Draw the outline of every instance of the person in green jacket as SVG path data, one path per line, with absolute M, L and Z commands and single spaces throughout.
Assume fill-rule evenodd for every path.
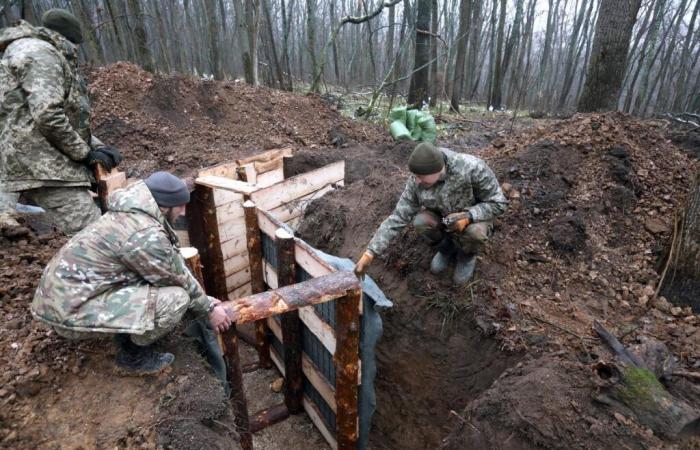
M 166 172 L 156 172 L 145 180 L 114 192 L 108 199 L 108 212 L 70 239 L 48 264 L 39 283 L 31 306 L 32 316 L 52 327 L 59 335 L 71 339 L 91 339 L 115 334 L 118 347 L 116 363 L 119 369 L 130 374 L 145 374 L 158 372 L 172 363 L 173 354 L 156 352 L 152 344 L 173 329 L 188 310 L 200 317 L 207 316 L 213 328 L 222 333 L 232 324 L 220 301 L 207 295 L 187 267 L 179 249 L 178 239 L 170 224 L 183 214 L 190 197 L 186 184 L 180 179 Z
M 412 174 L 393 212 L 380 226 L 370 241 L 366 250 L 355 266 L 355 273 L 361 278 L 375 257 L 382 255 L 405 227 L 412 221 L 415 228 L 437 251 L 431 262 L 431 272 L 438 274 L 446 270 L 452 259 L 457 259 L 453 278 L 454 284 L 463 285 L 472 278 L 476 262 L 476 255 L 492 234 L 494 219 L 505 212 L 508 203 L 493 172 L 483 160 L 467 154 L 459 154 L 444 148 L 437 148 L 428 142 L 417 144 L 409 159 L 408 166 Z

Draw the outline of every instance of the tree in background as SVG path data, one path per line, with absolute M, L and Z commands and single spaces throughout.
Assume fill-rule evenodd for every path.
M 430 89 L 429 83 L 430 44 L 431 40 L 430 31 L 431 7 L 431 0 L 416 0 L 417 4 L 415 47 L 414 70 L 411 79 L 407 103 L 416 107 L 420 107 L 429 100 Z
M 642 0 L 601 0 L 600 10 L 596 26 L 591 56 L 582 95 L 578 103 L 578 111 L 585 112 L 616 110 L 620 91 L 622 87 L 626 69 L 625 65 L 632 35 L 633 28 Z

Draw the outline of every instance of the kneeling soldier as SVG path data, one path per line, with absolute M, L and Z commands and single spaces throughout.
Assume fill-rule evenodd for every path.
M 109 211 L 72 238 L 47 265 L 37 289 L 31 308 L 34 317 L 52 326 L 59 335 L 71 339 L 89 339 L 114 333 L 118 349 L 116 361 L 117 367 L 128 374 L 140 375 L 158 372 L 171 364 L 174 358 L 173 354 L 156 352 L 152 344 L 173 329 L 188 310 L 199 316 L 207 315 L 213 329 L 223 332 L 232 324 L 220 301 L 207 295 L 187 268 L 178 248 L 178 239 L 171 226 L 172 222 L 183 214 L 190 197 L 186 184 L 178 178 L 166 172 L 157 172 L 146 179 L 114 193 L 109 199 Z
M 415 228 L 437 251 L 431 262 L 431 273 L 438 274 L 447 269 L 452 258 L 457 259 L 453 279 L 458 286 L 467 283 L 473 275 L 478 251 L 491 236 L 494 218 L 503 213 L 507 207 L 507 201 L 494 174 L 484 161 L 470 155 L 456 153 L 444 148 L 437 148 L 427 142 L 416 146 L 409 159 L 409 169 L 413 175 L 408 180 L 405 188 L 392 214 L 381 224 L 368 245 L 367 249 L 355 266 L 355 273 L 361 277 L 375 257 L 383 254 L 405 226 L 412 220 Z

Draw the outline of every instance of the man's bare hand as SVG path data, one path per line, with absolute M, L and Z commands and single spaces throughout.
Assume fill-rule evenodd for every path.
M 231 326 L 232 322 L 227 313 L 225 309 L 220 302 L 219 302 L 209 314 L 208 318 L 212 328 L 221 333 L 225 332 Z

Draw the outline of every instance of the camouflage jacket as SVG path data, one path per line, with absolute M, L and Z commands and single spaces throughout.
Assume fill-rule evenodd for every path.
M 109 198 L 109 211 L 74 237 L 54 256 L 45 269 L 35 294 L 31 308 L 33 316 L 53 326 L 68 328 L 75 331 L 122 332 L 140 334 L 154 328 L 155 290 L 144 296 L 143 289 L 136 291 L 127 288 L 149 286 L 158 287 L 179 286 L 188 291 L 192 302 L 190 309 L 197 314 L 206 314 L 211 302 L 186 266 L 178 248 L 178 240 L 144 183 L 140 182 L 115 192 Z
M 96 148 L 102 144 L 91 138 L 90 125 L 90 105 L 85 82 L 79 74 L 77 48 L 60 34 L 46 28 L 35 27 L 23 21 L 17 26 L 0 30 L 0 149 L 0 182 L 7 191 L 14 192 L 45 186 L 89 186 L 91 178 L 87 167 L 83 162 L 92 145 Z
M 431 187 L 420 187 L 413 174 L 409 177 L 403 192 L 392 214 L 381 224 L 368 245 L 368 250 L 375 256 L 382 255 L 401 231 L 421 209 L 427 209 L 444 217 L 451 213 L 467 211 L 471 213 L 474 222 L 490 221 L 505 211 L 508 203 L 493 172 L 483 160 L 467 154 L 459 154 L 441 147 L 446 163 L 446 175 Z

